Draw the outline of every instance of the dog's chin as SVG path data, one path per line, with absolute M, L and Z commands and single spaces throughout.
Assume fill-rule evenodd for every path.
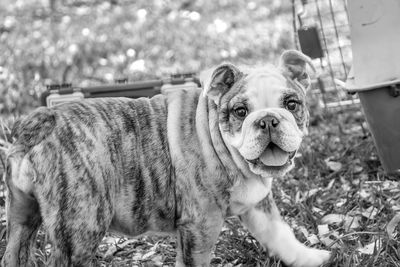
M 284 175 L 293 168 L 294 164 L 293 163 L 293 159 L 295 155 L 296 151 L 290 152 L 283 151 L 282 149 L 273 144 L 269 144 L 265 150 L 258 158 L 251 160 L 246 160 L 249 166 L 250 171 L 258 175 L 265 177 L 280 177 Z M 273 149 L 274 153 L 271 153 Z

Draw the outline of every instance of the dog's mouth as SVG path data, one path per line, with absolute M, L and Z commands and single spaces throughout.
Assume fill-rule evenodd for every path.
M 259 166 L 262 165 L 268 167 L 274 167 L 276 168 L 283 167 L 286 165 L 291 165 L 293 159 L 296 153 L 296 151 L 289 152 L 285 151 L 279 147 L 279 146 L 272 142 L 271 141 L 263 152 L 258 158 L 251 160 L 247 160 L 249 163 L 255 166 Z

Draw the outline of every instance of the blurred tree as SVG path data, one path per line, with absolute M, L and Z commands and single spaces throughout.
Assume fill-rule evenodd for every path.
M 275 59 L 276 54 L 282 50 L 292 47 L 292 35 L 290 5 L 289 1 L 269 0 L 236 1 L 230 0 L 218 0 L 214 1 L 198 0 L 194 1 L 184 0 L 177 1 L 167 0 L 113 0 L 109 1 L 91 0 L 3 0 L 0 13 L 0 113 L 21 113 L 38 104 L 37 98 L 44 89 L 44 84 L 68 82 L 78 85 L 111 82 L 116 78 L 126 77 L 130 80 L 137 80 L 159 77 L 169 73 L 197 71 L 224 61 L 229 61 L 239 64 L 264 64 Z

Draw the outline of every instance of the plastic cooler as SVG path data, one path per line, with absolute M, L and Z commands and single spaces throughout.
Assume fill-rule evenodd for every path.
M 350 75 L 346 83 L 348 91 L 358 93 L 364 114 L 368 123 L 383 166 L 387 173 L 400 173 L 400 14 L 400 0 L 350 0 L 348 6 L 353 56 L 353 67 Z
M 200 82 L 194 73 L 184 73 L 182 74 L 175 74 L 165 79 L 141 81 L 129 83 L 126 79 L 121 80 L 114 84 L 110 84 L 85 87 L 74 86 L 71 84 L 55 84 L 47 86 L 47 90 L 41 96 L 41 105 L 50 107 L 62 103 L 88 98 L 111 97 L 127 97 L 132 98 L 147 97 L 151 97 L 157 94 L 164 94 L 177 89 L 191 90 L 200 89 Z

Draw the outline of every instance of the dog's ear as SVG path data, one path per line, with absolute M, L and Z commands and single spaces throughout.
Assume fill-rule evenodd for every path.
M 218 105 L 219 98 L 234 85 L 235 82 L 241 77 L 242 73 L 237 67 L 229 63 L 225 63 L 213 69 L 204 71 L 200 75 L 200 80 L 202 84 L 203 88 L 203 96 L 207 96 L 211 99 Z
M 283 52 L 281 56 L 279 65 L 284 75 L 295 81 L 299 83 L 307 90 L 310 85 L 310 77 L 307 71 L 307 66 L 308 64 L 315 73 L 315 67 L 314 67 L 310 58 L 304 54 L 296 50 L 288 50 Z

